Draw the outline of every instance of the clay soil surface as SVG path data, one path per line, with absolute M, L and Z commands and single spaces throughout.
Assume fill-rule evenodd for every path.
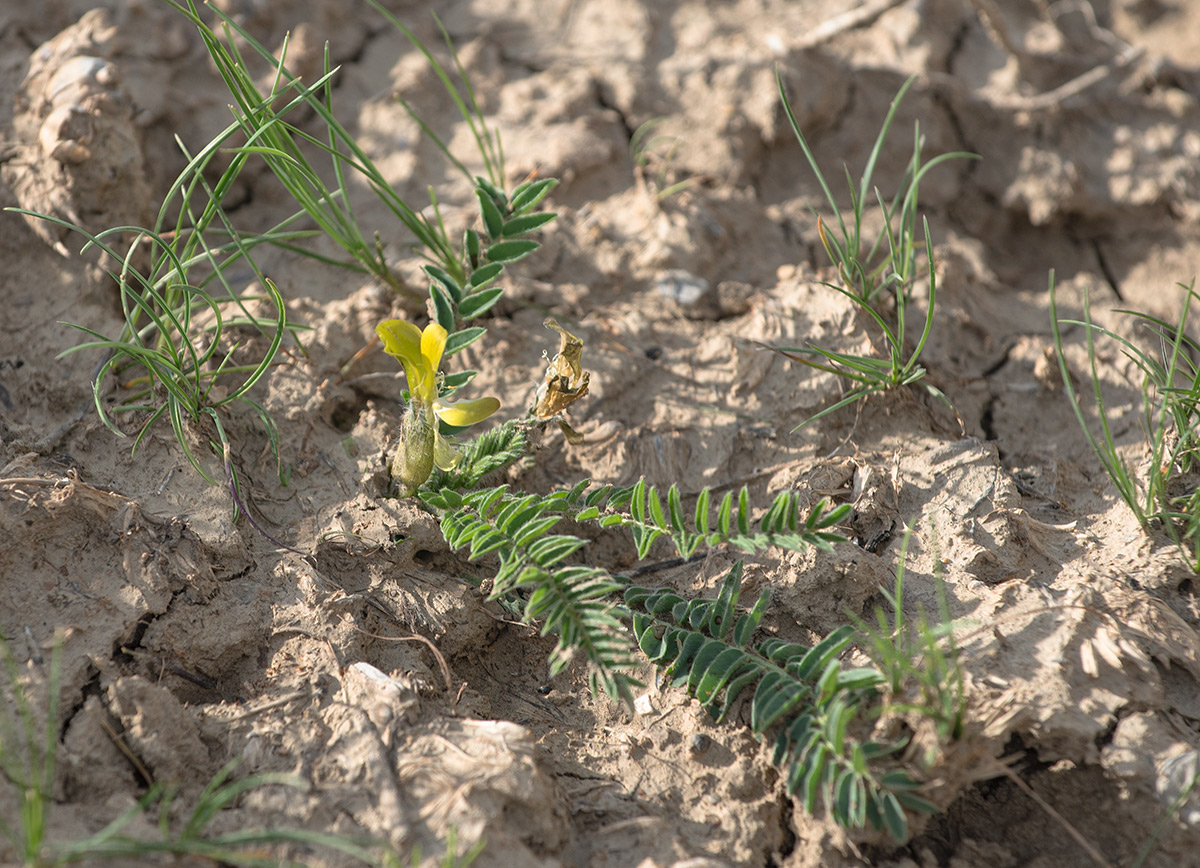
M 452 827 L 462 842 L 487 839 L 477 866 L 1130 866 L 1195 771 L 1200 740 L 1200 587 L 1172 544 L 1139 528 L 1090 450 L 1068 404 L 1052 349 L 1047 271 L 1056 269 L 1062 315 L 1078 319 L 1086 292 L 1102 325 L 1144 341 L 1120 307 L 1174 319 L 1200 259 L 1200 3 L 1189 0 L 871 2 L 856 20 L 857 1 L 471 0 L 390 5 L 429 45 L 441 45 L 430 11 L 436 7 L 505 146 L 510 184 L 532 175 L 561 178 L 540 252 L 512 267 L 485 341 L 458 358 L 481 372 L 470 389 L 502 399 L 501 419 L 522 416 L 556 339 L 541 323 L 551 313 L 584 339 L 592 389 L 570 412 L 582 444 L 550 431 L 503 481 L 536 493 L 590 479 L 727 490 L 749 483 L 758 503 L 781 489 L 855 506 L 834 552 L 756 556 L 746 563 L 749 590 L 773 589 L 766 630 L 806 643 L 882 603 L 909 526 L 907 605 L 935 609 L 939 576 L 958 627 L 969 702 L 965 737 L 930 757 L 928 794 L 943 810 L 914 822 L 907 844 L 809 816 L 786 794 L 768 753 L 740 726 L 717 726 L 680 690 L 649 687 L 637 713 L 589 696 L 580 668 L 548 678 L 549 641 L 483 598 L 487 570 L 449 552 L 430 513 L 378 493 L 382 451 L 397 427 L 403 376 L 378 348 L 355 360 L 383 318 L 428 316 L 365 278 L 275 249 L 258 252 L 302 331 L 255 393 L 279 425 L 283 486 L 258 419 L 239 410 L 225 419 L 250 513 L 286 550 L 234 517 L 228 489 L 202 480 L 161 421 L 135 453 L 97 420 L 90 384 L 99 353 L 58 354 L 82 340 L 64 321 L 114 335 L 122 323 L 117 290 L 71 234 L 0 217 L 0 628 L 40 709 L 57 630 L 65 631 L 50 844 L 91 835 L 144 795 L 149 779 L 177 784 L 176 824 L 225 762 L 240 757 L 239 773 L 294 772 L 305 786 L 257 788 L 215 819 L 211 833 L 274 826 L 374 837 L 437 858 Z M 77 24 L 93 3 L 47 0 L 0 7 L 0 112 L 5 161 L 0 205 L 35 207 L 98 229 L 150 220 L 183 162 L 175 136 L 194 152 L 229 122 L 228 95 L 187 22 L 153 0 L 115 0 Z M 900 388 L 793 430 L 839 397 L 845 385 L 763 349 L 758 342 L 878 354 L 885 347 L 872 321 L 820 281 L 833 280 L 810 207 L 829 212 L 777 99 L 777 68 L 822 168 L 842 195 L 843 165 L 860 172 L 891 98 L 915 74 L 877 171 L 881 191 L 896 188 L 919 120 L 926 157 L 961 149 L 981 156 L 939 166 L 920 188 L 937 254 L 935 328 L 921 360 L 956 412 L 916 388 Z M 422 57 L 369 8 L 345 0 L 219 1 L 264 43 L 278 47 L 290 31 L 289 64 L 309 78 L 320 74 L 325 42 L 339 70 L 334 109 L 409 202 L 421 207 L 432 184 L 456 233 L 476 218 L 472 193 L 393 97 L 402 94 L 475 170 L 471 139 Z M 51 159 L 38 131 L 59 91 L 51 78 L 66 43 L 111 63 L 110 101 L 85 107 Z M 1117 442 L 1134 467 L 1144 458 L 1139 371 L 1115 346 L 1101 345 L 1097 368 Z M 252 164 L 225 203 L 238 227 L 264 229 L 295 210 L 270 173 Z M 1176 809 L 1144 865 L 1200 866 L 1200 806 Z M 364 188 L 356 211 L 405 277 L 421 286 L 410 240 Z M 639 581 L 709 594 L 735 555 L 718 549 L 703 561 L 641 575 Z M 1066 328 L 1066 358 L 1095 422 L 1082 329 Z M 619 572 L 636 566 L 628 544 L 606 535 L 589 548 L 589 559 Z M 656 118 L 655 138 L 637 165 L 630 138 Z M 212 474 L 222 470 L 199 427 L 187 433 Z M 0 818 L 15 818 L 18 793 L 0 778 Z M 920 284 L 914 306 L 923 318 L 929 287 Z

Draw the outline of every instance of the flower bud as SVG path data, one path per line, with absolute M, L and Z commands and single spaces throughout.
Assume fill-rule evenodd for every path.
M 400 486 L 400 497 L 411 496 L 431 475 L 434 463 L 434 452 L 436 429 L 436 420 L 430 410 L 414 402 L 405 415 L 401 425 L 401 442 L 392 457 L 389 468 L 391 476 Z

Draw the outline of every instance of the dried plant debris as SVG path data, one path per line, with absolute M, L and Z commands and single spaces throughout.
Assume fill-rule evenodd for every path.
M 582 368 L 583 340 L 568 331 L 552 318 L 547 318 L 543 325 L 560 334 L 560 349 L 547 365 L 544 377 L 536 392 L 531 413 L 535 419 L 543 421 L 556 420 L 570 443 L 583 443 L 583 437 L 562 418 L 566 410 L 575 402 L 587 394 L 589 385 L 590 373 Z

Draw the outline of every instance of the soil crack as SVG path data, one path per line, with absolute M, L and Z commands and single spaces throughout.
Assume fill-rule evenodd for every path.
M 1096 257 L 1099 269 L 1118 301 L 1124 302 L 1125 300 L 1119 281 L 1108 260 L 1098 239 L 1092 237 L 1091 245 Z

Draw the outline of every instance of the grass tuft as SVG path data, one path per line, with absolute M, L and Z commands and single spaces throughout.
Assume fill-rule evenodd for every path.
M 1089 293 L 1083 293 L 1083 320 L 1060 319 L 1056 303 L 1054 271 L 1049 272 L 1049 301 L 1054 343 L 1066 394 L 1088 443 L 1123 500 L 1146 531 L 1164 531 L 1179 548 L 1193 572 L 1200 572 L 1200 362 L 1200 343 L 1186 334 L 1192 303 L 1199 298 L 1192 283 L 1178 285 L 1183 292 L 1183 305 L 1178 321 L 1173 324 L 1151 315 L 1129 310 L 1115 311 L 1131 318 L 1150 335 L 1154 350 L 1145 350 L 1131 340 L 1093 323 Z M 1148 454 L 1141 471 L 1127 460 L 1115 444 L 1097 366 L 1096 335 L 1117 342 L 1122 352 L 1141 372 L 1141 418 Z M 1083 327 L 1093 394 L 1100 426 L 1099 434 L 1094 433 L 1085 415 L 1066 362 L 1062 332 L 1063 323 Z
M 820 184 L 837 223 L 834 233 L 817 211 L 813 211 L 822 245 L 837 270 L 838 283 L 822 283 L 849 298 L 859 310 L 867 315 L 882 334 L 885 352 L 883 357 L 841 353 L 810 344 L 804 347 L 770 347 L 793 361 L 832 374 L 851 384 L 843 398 L 801 423 L 794 431 L 876 392 L 917 384 L 954 411 L 947 397 L 933 385 L 923 381 L 927 371 L 918 361 L 932 330 L 936 301 L 936 276 L 932 242 L 927 219 L 918 220 L 920 180 L 934 167 L 954 159 L 978 159 L 973 153 L 957 152 L 942 154 L 923 164 L 921 155 L 923 140 L 918 123 L 914 128 L 912 153 L 904 176 L 890 203 L 872 183 L 876 163 L 885 143 L 899 105 L 915 78 L 908 79 L 893 99 L 856 187 L 847 168 L 850 219 L 845 217 L 791 109 L 781 76 L 777 71 L 777 85 L 788 120 L 806 158 Z M 923 277 L 928 287 L 925 317 L 914 347 L 909 351 L 909 307 L 913 303 L 914 289 Z M 873 198 L 883 215 L 883 232 L 868 244 L 864 231 L 864 217 Z

